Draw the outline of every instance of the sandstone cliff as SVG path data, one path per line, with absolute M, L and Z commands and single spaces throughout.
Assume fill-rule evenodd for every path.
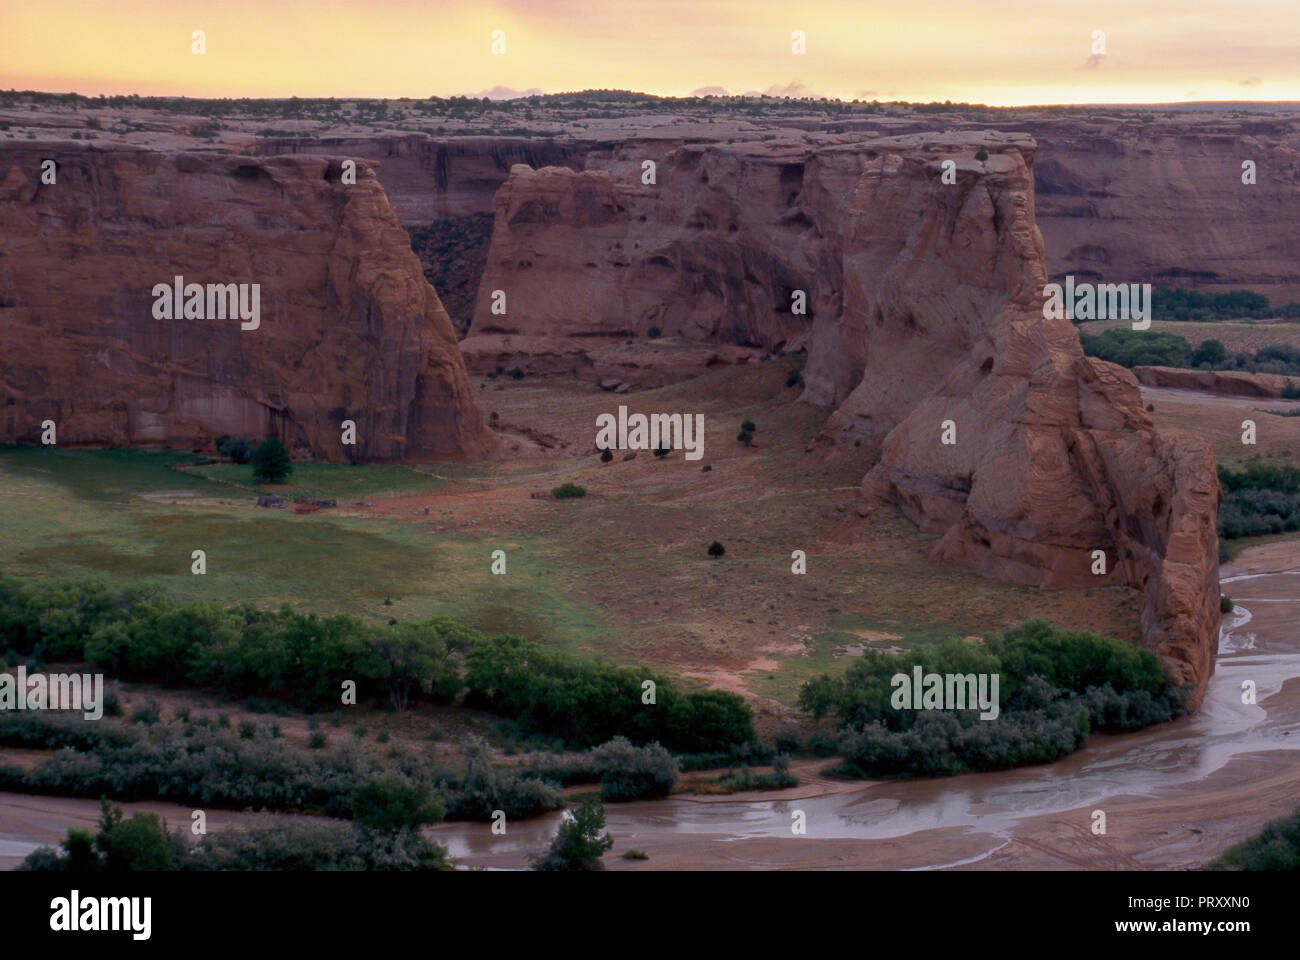
M 258 140 L 258 153 L 268 156 L 309 154 L 363 159 L 376 168 L 391 203 L 403 225 L 424 225 L 443 219 L 490 212 L 495 193 L 515 163 L 537 166 L 581 166 L 588 146 L 578 141 L 523 138 L 462 136 L 441 139 L 422 134 L 328 137 L 269 137 Z
M 479 335 L 573 338 L 644 335 L 655 325 L 666 335 L 779 349 L 807 346 L 805 400 L 836 406 L 827 436 L 877 438 L 882 457 L 864 481 L 864 492 L 896 503 L 918 524 L 941 535 L 934 557 L 995 577 L 1050 587 L 1122 582 L 1144 591 L 1143 637 L 1200 696 L 1211 670 L 1219 620 L 1215 520 L 1220 495 L 1211 450 L 1201 439 L 1154 431 L 1131 373 L 1084 356 L 1069 321 L 1045 321 L 1040 303 L 1048 272 L 1034 210 L 1032 137 L 989 133 L 894 137 L 818 149 L 762 144 L 730 146 L 626 144 L 588 157 L 588 170 L 514 168 L 498 195 L 494 235 L 467 351 Z M 656 184 L 641 183 L 642 159 L 656 160 Z M 491 292 L 506 291 L 506 314 L 491 312 Z M 791 312 L 795 290 L 806 294 L 806 315 Z M 1106 573 L 1093 574 L 1094 550 L 1105 553 Z M 943 161 L 953 162 L 957 182 L 942 183 Z M 946 420 L 955 431 L 955 444 L 941 443 Z
M 1239 371 L 1198 370 L 1157 366 L 1136 366 L 1131 370 L 1139 382 L 1146 386 L 1181 389 L 1225 395 L 1273 399 L 1282 398 L 1289 387 L 1293 389 L 1300 385 L 1295 377 L 1275 374 L 1257 374 Z
M 1295 228 L 1295 211 L 1300 203 L 1300 123 L 1293 117 L 1173 117 L 1145 122 L 1094 117 L 1073 121 L 1029 122 L 1016 126 L 1029 132 L 1040 142 L 1036 167 L 1037 221 L 1045 239 L 1048 267 L 1053 276 L 1072 274 L 1079 280 L 1150 283 L 1222 291 L 1245 288 L 1267 295 L 1276 304 L 1300 301 L 1300 231 Z M 1255 184 L 1242 183 L 1243 161 L 1254 163 Z
M 497 445 L 475 405 L 453 331 L 372 171 L 359 164 L 356 184 L 341 184 L 339 162 L 317 157 L 258 159 L 218 154 L 167 153 L 123 146 L 106 149 L 63 143 L 7 145 L 0 154 L 0 380 L 6 400 L 0 431 L 3 440 L 36 440 L 43 420 L 55 420 L 60 444 L 151 444 L 205 446 L 221 432 L 259 437 L 271 431 L 319 458 L 481 457 Z M 247 331 L 233 319 L 155 319 L 152 288 L 178 275 L 194 283 L 260 284 L 260 328 Z M 357 446 L 342 447 L 340 422 L 356 421 Z M 40 183 L 41 159 L 57 160 L 57 183 Z

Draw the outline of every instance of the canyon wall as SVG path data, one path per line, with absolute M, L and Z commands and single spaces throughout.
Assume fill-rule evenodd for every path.
M 377 169 L 390 202 L 404 226 L 419 226 L 446 219 L 490 212 L 494 195 L 513 165 L 581 167 L 588 146 L 579 141 L 483 136 L 431 137 L 423 132 L 403 135 L 327 137 L 265 137 L 257 141 L 259 155 L 322 155 L 334 158 L 360 158 Z
M 44 419 L 56 421 L 59 444 L 160 444 L 209 448 L 213 435 L 280 436 L 293 447 L 322 459 L 394 459 L 484 456 L 497 446 L 476 407 L 449 320 L 427 282 L 379 182 L 368 167 L 359 164 L 355 185 L 341 183 L 339 162 L 311 156 L 259 159 L 214 153 L 173 153 L 130 147 L 24 142 L 0 147 L 0 387 L 5 395 L 0 440 L 36 442 Z M 259 284 L 260 327 L 245 330 L 238 319 L 156 319 L 153 286 L 180 276 L 188 283 Z M 356 447 L 342 447 L 340 423 L 350 418 L 357 426 Z M 57 160 L 57 182 L 41 183 L 42 159 Z
M 1293 115 L 1151 114 L 1144 119 L 1109 117 L 1103 112 L 1052 117 L 1029 111 L 992 124 L 944 115 L 846 121 L 810 121 L 805 125 L 821 143 L 870 141 L 892 133 L 934 135 L 946 130 L 971 135 L 1010 129 L 1029 133 L 1039 142 L 1035 174 L 1038 226 L 1044 238 L 1048 275 L 1100 282 L 1143 282 L 1216 291 L 1243 288 L 1265 294 L 1275 303 L 1300 302 L 1300 231 L 1294 230 L 1294 212 L 1300 204 L 1300 119 Z M 686 144 L 702 152 L 713 134 L 697 126 L 689 137 L 650 139 L 632 134 L 603 142 L 575 137 L 548 139 L 489 136 L 435 138 L 422 134 L 322 138 L 263 138 L 257 144 L 262 154 L 307 153 L 364 158 L 374 164 L 403 225 L 414 228 L 494 211 L 493 198 L 515 164 L 601 170 L 616 162 L 658 158 Z M 797 122 L 785 120 L 764 138 L 790 141 Z M 1242 184 L 1243 161 L 1255 163 L 1255 184 Z
M 1130 372 L 1084 356 L 1070 322 L 1044 319 L 1041 299 L 1048 272 L 1034 207 L 1034 139 L 1025 135 L 984 132 L 897 136 L 812 150 L 797 144 L 665 145 L 630 144 L 588 156 L 587 171 L 515 167 L 498 195 L 494 235 L 467 349 L 480 337 L 582 339 L 646 334 L 653 325 L 669 336 L 782 349 L 807 346 L 804 399 L 836 407 L 825 429 L 828 440 L 870 437 L 881 443 L 881 459 L 863 481 L 864 493 L 895 503 L 919 525 L 940 535 L 933 557 L 994 577 L 1053 588 L 1121 582 L 1143 591 L 1142 636 L 1201 697 L 1212 669 L 1219 619 L 1215 520 L 1220 494 L 1212 451 L 1199 437 L 1155 431 Z M 656 183 L 641 182 L 641 161 L 656 159 Z M 491 312 L 491 290 L 506 291 L 505 315 Z M 795 290 L 806 293 L 806 314 L 791 312 Z M 1092 573 L 1098 549 L 1105 555 L 1105 573 Z M 951 161 L 955 183 L 943 183 L 944 161 Z
M 1274 304 L 1300 301 L 1300 231 L 1296 227 L 1296 211 L 1300 209 L 1300 120 L 1295 117 L 1172 117 L 1146 121 L 1082 117 L 1073 122 L 1059 120 L 1019 123 L 1039 141 L 1039 154 L 1035 169 L 1038 224 L 1046 243 L 1047 264 L 1053 277 L 1072 273 L 1078 280 L 1141 282 L 1222 292 L 1243 288 L 1267 295 Z M 1255 184 L 1242 183 L 1244 161 L 1253 162 Z

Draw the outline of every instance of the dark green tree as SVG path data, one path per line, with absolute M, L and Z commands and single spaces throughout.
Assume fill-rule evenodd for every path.
M 268 437 L 253 453 L 252 460 L 254 476 L 257 481 L 263 483 L 281 483 L 292 473 L 292 462 L 287 450 L 278 438 Z

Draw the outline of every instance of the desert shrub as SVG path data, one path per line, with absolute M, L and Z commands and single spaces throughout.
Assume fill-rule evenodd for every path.
M 816 756 L 822 758 L 834 756 L 837 746 L 837 740 L 835 736 L 823 729 L 817 729 L 808 737 L 808 750 Z
M 28 856 L 20 869 L 32 871 L 104 872 L 164 871 L 177 869 L 187 855 L 186 843 L 181 835 L 169 832 L 159 816 L 153 813 L 138 813 L 125 820 L 122 809 L 101 798 L 101 813 L 98 832 L 93 834 L 82 828 L 70 828 L 59 852 L 44 846 Z
M 502 810 L 508 819 L 519 819 L 564 806 L 563 799 L 558 788 L 552 783 L 525 777 L 513 772 L 502 772 L 495 767 L 484 744 L 472 738 L 461 749 L 467 764 L 467 771 L 458 791 L 447 799 L 447 818 L 485 822 L 491 820 L 495 810 Z
M 136 723 L 153 724 L 158 723 L 160 719 L 160 710 L 157 702 L 151 699 L 144 704 L 133 711 L 131 715 L 131 720 Z
M 778 753 L 797 754 L 803 749 L 799 728 L 793 725 L 787 725 L 778 729 L 773 736 L 773 744 Z
M 227 435 L 221 435 L 214 440 L 214 445 L 220 455 L 234 463 L 239 464 L 249 463 L 253 455 L 254 449 L 250 442 L 245 437 L 231 437 Z
M 974 155 L 976 160 L 981 162 L 988 161 L 989 155 L 985 149 L 981 147 Z
M 707 549 L 707 552 L 710 557 L 718 558 L 725 554 L 725 548 L 719 541 L 713 541 Z
M 354 823 L 373 831 L 390 833 L 402 830 L 415 830 L 427 824 L 437 823 L 443 819 L 445 807 L 440 797 L 433 797 L 425 785 L 394 777 L 386 777 L 367 782 L 354 789 L 351 798 L 352 816 Z
M 591 751 L 592 759 L 600 777 L 602 799 L 611 802 L 663 797 L 671 793 L 680 772 L 679 764 L 658 742 L 642 747 L 635 746 L 622 736 L 618 736 Z
M 717 778 L 715 784 L 727 793 L 783 789 L 798 786 L 800 782 L 798 776 L 790 772 L 787 764 L 780 769 L 764 772 L 760 772 L 751 768 L 742 768 L 731 771 Z
M 613 452 L 607 448 L 601 451 L 599 459 L 603 462 L 609 463 L 613 458 Z
M 1235 607 L 1233 599 L 1228 594 L 1221 594 L 1220 603 L 1220 607 L 1221 613 L 1229 613 L 1233 611 Z
M 658 338 L 661 336 L 661 332 L 659 328 L 651 326 L 648 331 L 648 337 L 652 339 Z
M 1300 871 L 1300 811 L 1287 816 L 1270 822 L 1256 835 L 1227 849 L 1218 857 L 1205 866 L 1206 871 Z
M 571 483 L 565 483 L 553 489 L 552 494 L 556 499 L 564 499 L 585 497 L 587 491 L 584 487 Z
M 800 706 L 817 717 L 834 716 L 844 732 L 838 747 L 846 773 L 857 775 L 942 775 L 1048 762 L 1081 747 L 1093 729 L 1119 733 L 1166 721 L 1186 711 L 1186 690 L 1173 684 L 1160 660 L 1150 651 L 1084 631 L 1062 631 L 1043 620 L 1032 620 L 987 637 L 983 646 L 957 639 L 918 646 L 903 655 L 869 650 L 838 679 L 823 675 L 806 683 L 800 694 Z M 976 711 L 894 709 L 892 678 L 899 673 L 910 679 L 915 665 L 926 674 L 999 675 L 999 715 L 995 721 L 981 721 Z
M 59 852 L 46 846 L 30 854 L 20 869 L 82 872 L 116 870 L 247 871 L 291 871 L 446 870 L 452 866 L 444 848 L 409 830 L 378 832 L 339 822 L 281 821 L 265 818 L 244 829 L 234 828 L 208 833 L 191 848 L 180 832 L 170 832 L 155 814 L 137 814 L 123 821 L 120 808 L 107 808 L 97 835 L 72 827 Z

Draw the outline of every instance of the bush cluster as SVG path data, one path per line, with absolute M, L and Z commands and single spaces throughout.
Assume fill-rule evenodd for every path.
M 457 701 L 511 718 L 523 730 L 560 738 L 577 747 L 595 746 L 621 733 L 637 744 L 657 741 L 672 750 L 690 752 L 716 751 L 753 740 L 752 711 L 737 694 L 720 691 L 681 692 L 670 679 L 647 670 L 582 659 L 518 637 L 488 637 L 445 618 L 376 626 L 347 615 L 324 617 L 296 612 L 287 606 L 275 613 L 247 605 L 228 608 L 209 602 L 180 603 L 141 587 L 115 588 L 101 578 L 37 586 L 0 574 L 0 655 L 10 651 L 42 659 L 87 661 L 115 678 L 182 686 L 213 687 L 232 697 L 275 696 L 308 708 L 336 707 L 344 681 L 356 682 L 358 694 L 403 710 L 416 701 L 445 704 Z M 656 684 L 655 704 L 641 703 L 645 681 Z
M 1227 539 L 1300 530 L 1300 469 L 1290 465 L 1277 466 L 1256 460 L 1237 470 L 1220 466 L 1217 471 L 1224 493 L 1218 519 L 1219 536 Z
M 1155 653 L 1085 631 L 1064 631 L 1039 618 L 990 636 L 979 646 L 960 639 L 918 646 L 908 653 L 892 654 L 870 649 L 838 679 L 824 675 L 806 683 L 800 694 L 800 705 L 817 717 L 834 716 L 842 731 L 837 750 L 844 759 L 843 772 L 850 775 L 938 775 L 998 769 L 1055 760 L 1083 746 L 1091 730 L 1122 732 L 1173 719 L 1186 711 L 1187 690 L 1173 684 Z M 999 717 L 980 721 L 977 711 L 899 710 L 891 706 L 894 674 L 910 676 L 918 664 L 925 673 L 999 675 Z

